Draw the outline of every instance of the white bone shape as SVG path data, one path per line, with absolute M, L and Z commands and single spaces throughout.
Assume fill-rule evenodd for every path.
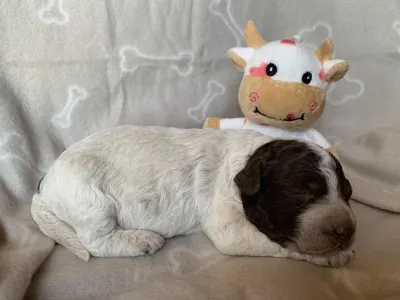
M 194 120 L 198 122 L 201 122 L 205 120 L 207 110 L 212 101 L 217 97 L 223 95 L 225 92 L 225 86 L 214 80 L 212 80 L 208 82 L 207 87 L 207 91 L 205 95 L 199 103 L 195 106 L 188 109 L 187 112 L 188 116 Z
M 305 40 L 309 40 L 309 38 L 307 38 L 307 35 L 311 34 L 311 35 L 320 30 L 324 30 L 326 33 L 323 38 L 332 38 L 332 28 L 328 23 L 322 22 L 318 22 L 313 25 L 313 26 L 309 28 L 305 28 L 301 30 L 300 29 L 299 35 L 306 38 L 305 39 Z M 313 48 L 315 48 L 319 47 L 320 44 L 315 44 L 305 43 L 309 46 Z
M 38 16 L 41 21 L 45 24 L 50 25 L 50 24 L 63 25 L 67 24 L 69 21 L 69 16 L 68 14 L 63 7 L 63 0 L 48 0 L 47 4 L 44 5 L 38 12 Z
M 399 38 L 400 38 L 400 21 L 395 21 L 392 26 L 393 30 L 395 30 Z M 399 48 L 398 46 L 397 50 L 400 54 L 400 46 Z
M 120 68 L 123 72 L 127 72 L 132 73 L 136 71 L 138 67 L 143 66 L 163 66 L 175 69 L 180 76 L 187 76 L 193 72 L 193 52 L 182 52 L 175 56 L 157 56 L 145 54 L 139 51 L 138 48 L 130 46 L 123 46 L 120 50 Z
M 71 115 L 74 109 L 82 100 L 86 99 L 88 95 L 87 91 L 83 88 L 76 85 L 73 85 L 68 88 L 68 97 L 67 101 L 65 105 L 58 114 L 51 118 L 51 122 L 56 125 L 62 128 L 69 128 L 71 125 Z
M 244 31 L 240 27 L 233 16 L 231 8 L 232 6 L 231 0 L 213 0 L 209 5 L 209 9 L 211 13 L 221 18 L 232 34 L 236 41 L 236 46 L 240 46 L 243 40 L 244 35 Z
M 98 52 L 102 52 L 106 55 L 109 56 L 110 52 L 110 49 L 109 44 L 105 44 L 107 45 L 103 44 L 106 43 L 104 36 L 104 32 L 101 30 L 93 34 L 91 39 L 86 43 L 85 48 L 86 49 L 90 49 L 92 46 L 94 49 L 94 51 Z
M 364 89 L 364 84 L 361 80 L 357 79 L 352 79 L 347 75 L 341 80 L 344 80 L 353 85 L 358 85 L 358 89 L 359 91 L 355 94 L 347 94 L 342 97 L 342 98 L 338 99 L 334 99 L 331 97 L 327 97 L 327 99 L 331 104 L 336 106 L 341 105 L 346 103 L 350 100 L 352 100 L 356 99 L 360 97 L 364 94 L 365 88 Z M 337 83 L 333 83 L 328 89 L 327 94 L 331 94 L 331 93 L 336 87 Z M 343 85 L 343 82 L 338 83 Z
M 0 136 L 0 160 L 15 160 L 30 168 L 35 172 L 39 174 L 43 172 L 38 167 L 34 166 L 32 162 L 28 153 L 28 148 L 25 140 L 19 133 L 13 132 L 3 132 Z

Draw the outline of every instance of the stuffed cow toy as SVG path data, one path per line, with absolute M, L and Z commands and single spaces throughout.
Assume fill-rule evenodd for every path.
M 250 21 L 246 24 L 245 35 L 247 47 L 237 47 L 229 49 L 228 56 L 244 74 L 238 92 L 238 101 L 245 118 L 207 118 L 203 128 L 238 129 L 252 129 L 273 137 L 283 137 L 307 140 L 315 143 L 337 156 L 335 149 L 312 125 L 320 118 L 325 106 L 325 93 L 329 85 L 343 78 L 349 67 L 346 61 L 339 59 L 332 59 L 333 45 L 329 39 L 325 39 L 318 49 L 313 49 L 303 43 L 302 38 L 298 36 L 288 39 L 266 42 L 259 34 L 254 23 Z

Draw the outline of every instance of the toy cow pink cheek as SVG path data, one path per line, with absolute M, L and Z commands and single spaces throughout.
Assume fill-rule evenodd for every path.
M 228 56 L 244 74 L 238 93 L 238 101 L 245 118 L 225 119 L 211 118 L 207 119 L 204 127 L 248 129 L 256 130 L 271 136 L 304 139 L 312 141 L 325 148 L 335 152 L 328 141 L 316 130 L 311 127 L 322 115 L 325 105 L 325 93 L 330 83 L 340 80 L 347 72 L 349 67 L 346 61 L 338 59 L 332 59 L 333 47 L 330 39 L 325 39 L 318 49 L 313 49 L 305 44 L 300 36 L 267 42 L 260 36 L 253 22 L 249 21 L 246 26 L 245 35 L 247 47 L 237 47 L 229 49 Z

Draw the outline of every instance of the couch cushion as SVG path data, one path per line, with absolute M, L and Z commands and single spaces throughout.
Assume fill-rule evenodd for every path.
M 358 231 L 355 246 L 356 258 L 349 266 L 339 269 L 322 268 L 303 262 L 292 261 L 288 259 L 245 257 L 230 257 L 219 254 L 206 237 L 200 234 L 176 238 L 168 241 L 164 249 L 152 256 L 133 258 L 93 258 L 87 263 L 75 257 L 63 247 L 57 246 L 55 251 L 45 262 L 36 274 L 27 295 L 27 299 L 49 300 L 92 299 L 116 299 L 120 300 L 135 299 L 159 300 L 198 299 L 260 299 L 299 300 L 322 299 L 328 300 L 345 299 L 394 299 L 395 295 L 400 295 L 400 263 L 399 257 L 400 239 L 399 234 L 400 216 L 352 202 L 358 221 Z

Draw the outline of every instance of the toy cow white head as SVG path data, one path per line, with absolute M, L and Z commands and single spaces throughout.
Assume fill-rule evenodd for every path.
M 324 109 L 325 103 L 325 93 L 329 84 L 337 81 L 344 77 L 349 67 L 347 61 L 336 59 L 332 59 L 333 47 L 330 39 L 325 39 L 319 48 L 315 50 L 302 43 L 302 38 L 298 36 L 288 39 L 266 42 L 259 34 L 254 23 L 250 20 L 246 26 L 245 35 L 247 47 L 239 47 L 231 48 L 228 52 L 228 56 L 244 74 L 239 90 L 239 103 L 242 111 L 246 118 L 257 123 L 288 129 L 304 129 L 309 127 L 319 119 Z

